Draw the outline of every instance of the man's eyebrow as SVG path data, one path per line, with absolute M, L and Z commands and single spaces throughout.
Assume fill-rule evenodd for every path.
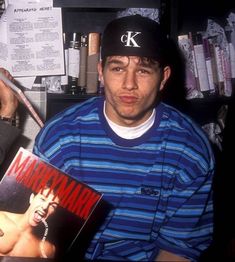
M 143 61 L 139 60 L 141 61 L 138 63 L 139 66 L 149 68 L 153 68 L 158 67 L 160 66 L 156 63 L 157 64 L 154 64 L 148 61 Z
M 149 68 L 154 68 L 154 66 L 148 63 L 141 62 L 138 64 L 140 67 Z
M 118 59 L 111 59 L 113 60 L 109 60 L 107 61 L 107 65 L 113 64 L 117 64 L 122 65 L 124 64 L 124 62 Z

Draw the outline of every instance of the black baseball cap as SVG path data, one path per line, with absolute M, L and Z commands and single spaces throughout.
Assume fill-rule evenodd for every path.
M 118 18 L 110 22 L 106 27 L 104 31 L 102 36 L 101 49 L 101 60 L 108 56 L 114 56 L 112 55 L 123 56 L 135 56 L 151 58 L 156 60 L 160 62 L 164 60 L 167 48 L 167 38 L 161 29 L 160 24 L 153 20 L 149 18 L 137 14 Z

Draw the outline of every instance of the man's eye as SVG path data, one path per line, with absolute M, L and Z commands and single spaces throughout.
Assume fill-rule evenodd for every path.
M 149 71 L 145 69 L 140 69 L 137 71 L 141 74 L 150 74 L 150 71 Z
M 117 72 L 121 72 L 122 70 L 122 68 L 120 67 L 115 67 L 111 68 L 111 71 Z
M 51 204 L 50 206 L 54 209 L 55 209 L 59 206 L 56 204 Z

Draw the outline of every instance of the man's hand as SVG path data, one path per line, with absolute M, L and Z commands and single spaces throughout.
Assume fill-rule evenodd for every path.
M 13 117 L 18 106 L 18 100 L 14 94 L 10 87 L 8 87 L 1 79 L 0 82 L 0 116 L 4 117 L 11 118 Z M 0 68 L 0 70 L 9 80 L 13 81 L 13 77 L 11 75 L 6 69 L 2 68 Z
M 176 262 L 190 262 L 190 260 L 172 253 L 164 250 L 160 250 L 160 251 L 155 261 L 170 262 L 170 261 L 173 262 L 173 261 Z

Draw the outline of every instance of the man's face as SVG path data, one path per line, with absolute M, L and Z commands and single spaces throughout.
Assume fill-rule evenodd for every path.
M 46 220 L 52 213 L 54 213 L 59 203 L 59 198 L 54 195 L 52 191 L 49 194 L 50 189 L 46 188 L 41 192 L 36 195 L 32 194 L 30 198 L 30 207 L 29 222 L 31 226 L 37 226 L 42 220 Z
M 148 119 L 152 112 L 152 108 L 159 90 L 163 82 L 167 80 L 168 76 L 165 72 L 167 69 L 161 69 L 158 64 L 153 64 L 141 61 L 138 57 L 132 56 L 129 57 L 125 56 L 112 56 L 108 58 L 103 69 L 99 63 L 98 69 L 100 78 L 103 83 L 105 88 L 106 104 L 106 114 L 114 123 L 124 126 L 136 126 Z

